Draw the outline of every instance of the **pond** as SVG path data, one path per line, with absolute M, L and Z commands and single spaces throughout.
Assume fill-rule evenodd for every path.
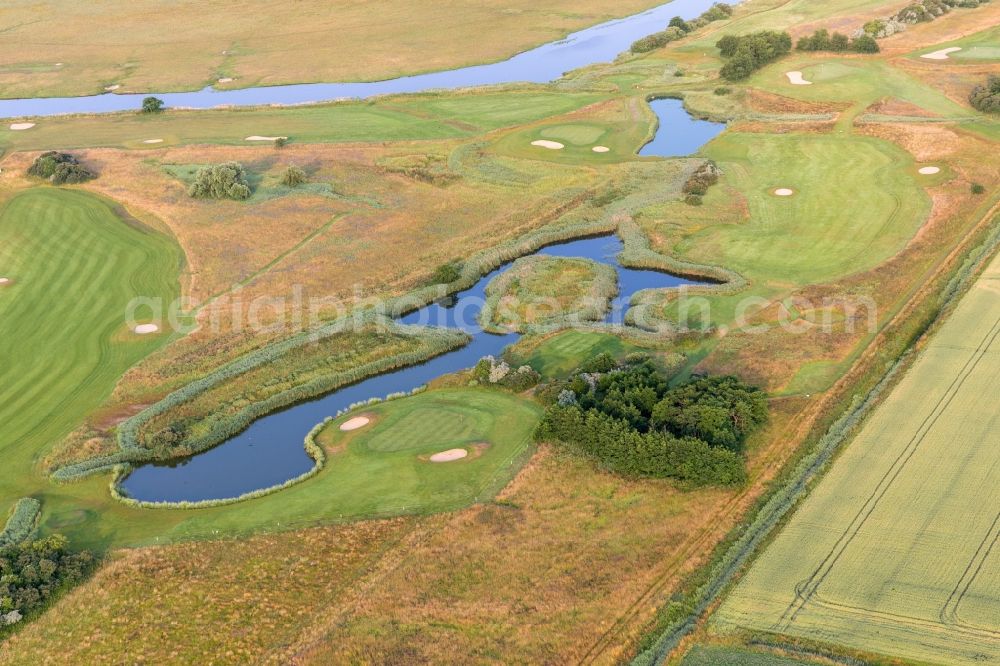
M 487 355 L 499 356 L 503 349 L 521 338 L 517 333 L 495 334 L 482 331 L 476 318 L 485 300 L 485 290 L 490 281 L 509 268 L 510 262 L 483 277 L 471 288 L 457 294 L 446 304 L 433 304 L 399 318 L 401 323 L 461 328 L 473 337 L 469 344 L 423 363 L 373 377 L 314 400 L 302 403 L 259 419 L 243 432 L 212 449 L 186 459 L 163 464 L 149 464 L 136 468 L 121 484 L 125 493 L 136 499 L 153 502 L 177 502 L 232 498 L 254 490 L 278 485 L 311 469 L 315 462 L 306 454 L 303 444 L 306 434 L 319 422 L 354 403 L 399 392 L 408 392 L 440 376 L 468 368 Z M 624 246 L 617 236 L 609 235 L 549 245 L 534 253 L 559 257 L 582 257 L 613 266 L 618 274 L 620 292 L 606 318 L 607 323 L 622 323 L 632 295 L 641 290 L 652 288 L 671 288 L 699 283 L 658 271 L 629 269 L 621 266 L 616 257 Z

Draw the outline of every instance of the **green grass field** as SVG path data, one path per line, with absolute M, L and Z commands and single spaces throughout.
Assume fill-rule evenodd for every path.
M 719 646 L 695 646 L 683 659 L 680 666 L 797 666 L 818 662 L 813 662 L 765 653 L 755 652 L 743 649 Z
M 738 628 L 781 633 L 929 663 L 980 664 L 1000 661 L 1000 551 L 995 547 L 1000 536 L 1000 470 L 995 452 L 1000 430 L 995 408 L 1000 382 L 1000 260 L 995 260 L 884 402 L 720 608 L 714 624 L 721 631 Z
M 45 448 L 74 428 L 87 413 L 101 405 L 124 370 L 163 344 L 167 335 L 136 336 L 125 325 L 126 304 L 135 296 L 162 297 L 168 304 L 178 293 L 177 277 L 182 261 L 181 251 L 171 239 L 120 216 L 106 201 L 78 191 L 38 187 L 11 198 L 0 212 L 0 274 L 13 282 L 0 288 L 0 338 L 6 342 L 0 351 L 4 379 L 0 386 L 0 451 L 5 472 L 0 478 L 0 505 L 7 506 L 19 497 L 32 494 L 59 495 L 63 493 L 34 471 L 34 463 Z
M 317 439 L 328 451 L 329 458 L 321 476 L 323 501 L 333 514 L 348 516 L 387 515 L 454 508 L 492 497 L 518 469 L 531 443 L 531 435 L 542 411 L 536 404 L 513 395 L 497 391 L 466 389 L 448 389 L 427 392 L 365 408 L 334 421 Z M 465 459 L 444 463 L 432 463 L 427 458 L 435 453 L 464 447 L 470 454 Z M 359 430 L 340 432 L 339 425 L 360 412 L 370 417 L 372 422 Z
M 244 141 L 248 135 L 287 136 L 295 143 L 317 143 L 443 139 L 470 136 L 501 127 L 516 125 L 571 111 L 597 100 L 601 96 L 591 93 L 562 93 L 529 90 L 517 92 L 453 95 L 448 96 L 424 95 L 387 99 L 372 103 L 352 102 L 298 107 L 197 111 L 168 111 L 153 115 L 134 113 L 40 118 L 32 130 L 17 132 L 0 125 L 0 146 L 13 150 L 64 149 L 94 147 L 124 147 L 147 150 L 178 145 L 204 143 L 239 145 L 261 145 Z M 141 142 L 150 139 L 163 139 L 163 143 L 147 145 Z
M 703 152 L 720 164 L 729 182 L 747 199 L 751 220 L 741 225 L 720 224 L 709 226 L 685 239 L 678 249 L 682 257 L 699 262 L 724 265 L 751 278 L 803 285 L 825 281 L 877 265 L 900 250 L 921 226 L 930 203 L 912 173 L 913 158 L 898 147 L 885 141 L 855 136 L 795 134 L 776 135 L 727 133 L 714 140 Z M 775 188 L 792 188 L 795 196 L 780 197 L 773 194 Z
M 641 348 L 610 334 L 569 330 L 547 338 L 526 349 L 515 348 L 510 353 L 515 365 L 527 364 L 547 378 L 565 377 L 574 371 L 582 361 L 602 353 L 607 353 L 617 358 L 623 358 L 629 353 L 641 351 Z M 533 343 L 529 339 L 524 345 Z

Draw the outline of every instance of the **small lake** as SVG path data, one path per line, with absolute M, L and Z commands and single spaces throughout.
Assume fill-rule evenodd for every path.
M 186 459 L 164 464 L 149 464 L 136 468 L 122 483 L 123 490 L 132 498 L 153 502 L 174 502 L 232 498 L 257 489 L 278 485 L 311 469 L 315 463 L 305 452 L 303 444 L 306 434 L 319 422 L 354 403 L 398 392 L 408 392 L 441 376 L 471 367 L 485 355 L 499 356 L 503 349 L 522 337 L 516 333 L 498 335 L 482 331 L 477 320 L 489 282 L 510 267 L 511 261 L 483 277 L 471 288 L 455 295 L 447 304 L 433 304 L 401 317 L 400 322 L 462 329 L 473 337 L 469 344 L 423 363 L 373 377 L 314 400 L 300 404 L 259 419 L 243 432 L 210 450 Z M 534 253 L 549 256 L 586 258 L 613 266 L 617 272 L 620 292 L 605 321 L 621 324 L 633 293 L 650 288 L 671 288 L 699 283 L 657 271 L 628 269 L 621 266 L 616 258 L 623 248 L 621 240 L 615 234 L 549 245 Z
M 696 152 L 705 144 L 714 138 L 726 128 L 726 124 L 693 118 L 684 108 L 680 99 L 662 98 L 650 100 L 649 104 L 659 120 L 655 138 L 640 149 L 639 154 L 645 156 L 676 157 L 690 155 Z
M 380 95 L 452 89 L 518 82 L 546 83 L 559 79 L 564 73 L 592 64 L 612 61 L 639 38 L 664 29 L 672 17 L 678 15 L 686 19 L 695 18 L 709 8 L 716 0 L 675 0 L 642 13 L 597 25 L 572 34 L 564 39 L 537 47 L 500 62 L 373 82 L 300 84 L 254 87 L 234 90 L 216 90 L 210 87 L 194 92 L 125 94 L 107 93 L 89 96 L 16 99 L 0 100 L 0 117 L 43 116 L 74 113 L 103 113 L 139 109 L 144 96 L 154 95 L 164 100 L 167 106 L 202 109 L 224 106 L 291 105 L 345 99 L 362 99 Z

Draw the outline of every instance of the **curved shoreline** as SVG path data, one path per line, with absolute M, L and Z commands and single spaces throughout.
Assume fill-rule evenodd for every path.
M 712 5 L 716 0 L 674 0 L 630 16 L 600 23 L 496 62 L 367 82 L 302 83 L 217 90 L 212 87 L 190 92 L 152 92 L 121 94 L 110 92 L 86 96 L 0 99 L 0 118 L 28 118 L 73 114 L 98 114 L 139 110 L 143 98 L 150 95 L 162 98 L 168 107 L 203 109 L 219 107 L 289 106 L 321 103 L 347 99 L 365 99 L 381 95 L 458 89 L 510 83 L 549 83 L 560 78 L 567 72 L 601 62 L 609 62 L 628 49 L 633 41 L 661 29 L 674 14 L 690 20 Z M 734 5 L 741 0 L 730 0 Z

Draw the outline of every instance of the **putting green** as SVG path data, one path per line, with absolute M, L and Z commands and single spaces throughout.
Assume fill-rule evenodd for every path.
M 532 433 L 542 410 L 535 403 L 512 394 L 492 390 L 468 388 L 431 391 L 365 408 L 364 414 L 372 419 L 371 425 L 346 433 L 339 429 L 340 424 L 357 414 L 347 415 L 331 423 L 319 436 L 318 441 L 328 452 L 327 464 L 319 476 L 303 486 L 322 486 L 323 501 L 331 512 L 347 517 L 385 515 L 451 509 L 492 497 L 516 472 L 530 447 Z M 429 456 L 453 449 L 464 449 L 470 452 L 466 458 L 447 463 L 432 463 Z
M 598 125 L 582 124 L 567 124 L 543 128 L 539 133 L 540 137 L 564 142 L 578 146 L 588 146 L 594 144 L 608 132 L 607 128 Z

